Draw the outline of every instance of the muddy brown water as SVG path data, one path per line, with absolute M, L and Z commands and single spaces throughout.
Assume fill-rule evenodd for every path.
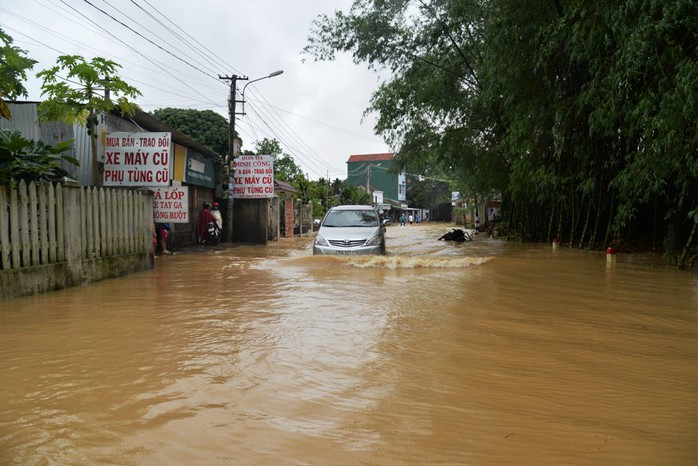
M 155 270 L 43 295 L 0 301 L 0 464 L 43 465 L 278 465 L 434 465 L 698 465 L 698 276 L 665 267 L 655 256 L 620 254 L 612 265 L 603 254 L 539 245 L 521 245 L 478 236 L 473 243 L 451 244 L 436 240 L 451 225 L 388 226 L 388 256 L 367 258 L 312 257 L 309 236 L 263 246 L 240 245 L 192 251 L 157 258 Z

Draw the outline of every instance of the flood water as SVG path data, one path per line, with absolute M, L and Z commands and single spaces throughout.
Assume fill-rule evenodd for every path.
M 649 255 L 618 255 L 615 265 L 607 263 L 603 253 L 512 243 L 479 235 L 472 243 L 454 244 L 436 240 L 452 225 L 424 224 L 410 227 L 388 226 L 388 256 L 365 258 L 312 257 L 310 237 L 286 239 L 266 247 L 241 245 L 190 251 L 156 259 L 155 270 L 37 296 L 0 301 L 0 465 L 423 465 L 698 465 L 698 274 L 675 271 Z

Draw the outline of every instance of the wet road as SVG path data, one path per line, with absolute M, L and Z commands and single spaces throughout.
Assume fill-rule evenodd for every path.
M 312 257 L 309 237 L 286 240 L 265 247 L 238 245 L 158 257 L 153 271 L 43 295 L 0 301 L 0 464 L 239 465 L 315 464 L 413 465 L 417 464 L 522 465 L 689 465 L 698 464 L 698 276 L 672 270 L 650 255 L 621 256 L 610 266 L 603 254 L 537 245 L 523 245 L 479 237 L 473 243 L 453 244 L 435 240 L 452 227 L 438 223 L 408 227 L 388 226 L 388 256 L 364 258 Z

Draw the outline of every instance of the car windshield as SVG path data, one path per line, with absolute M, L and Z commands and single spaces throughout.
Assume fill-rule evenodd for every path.
M 379 220 L 376 212 L 369 210 L 337 210 L 329 212 L 323 224 L 326 227 L 374 227 L 379 225 Z

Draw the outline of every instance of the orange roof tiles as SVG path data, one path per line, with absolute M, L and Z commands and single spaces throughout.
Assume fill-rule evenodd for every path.
M 346 163 L 358 162 L 379 161 L 388 160 L 392 160 L 394 156 L 394 153 L 383 153 L 379 154 L 363 154 L 351 155 Z

